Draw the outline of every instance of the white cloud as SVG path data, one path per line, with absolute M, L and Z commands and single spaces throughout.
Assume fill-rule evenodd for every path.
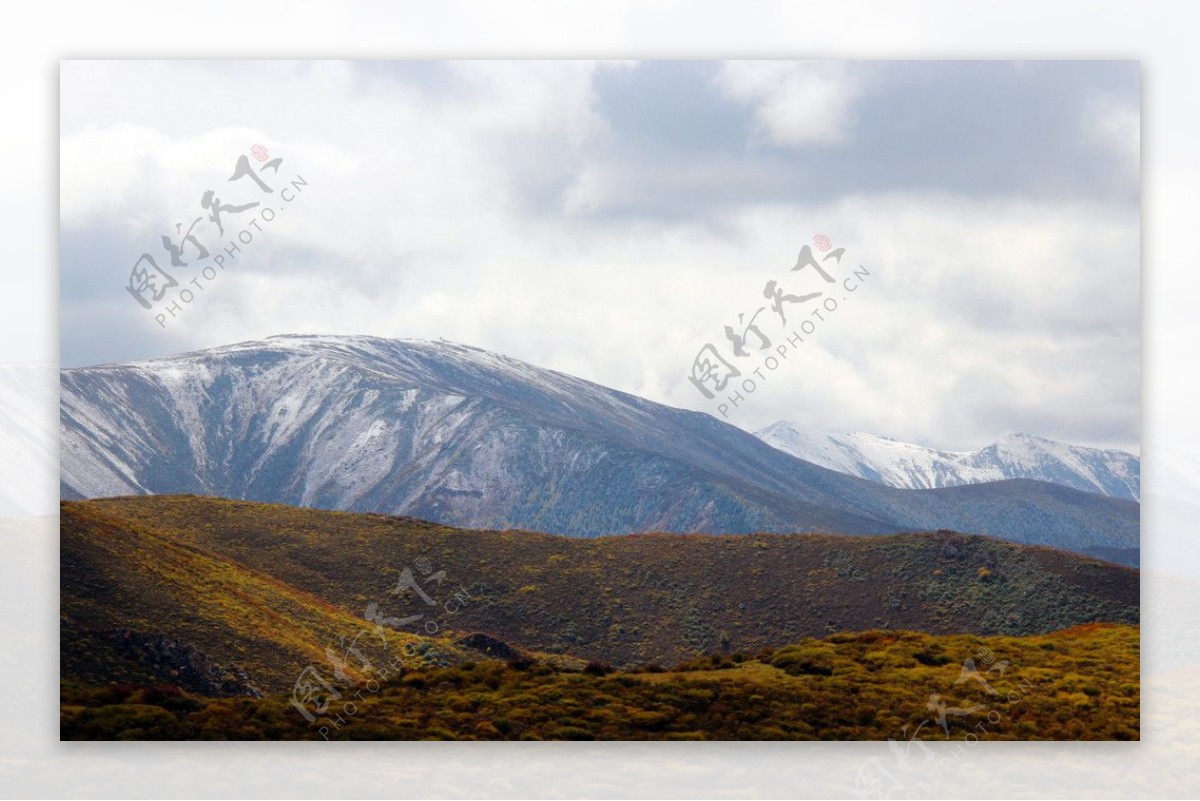
M 838 144 L 846 138 L 850 126 L 852 105 L 857 92 L 856 84 L 844 63 L 830 62 L 731 61 L 722 64 L 716 78 L 717 86 L 730 97 L 753 106 L 762 134 L 774 144 L 790 147 Z
M 1088 105 L 1084 122 L 1085 133 L 1112 159 L 1113 172 L 1119 180 L 1135 188 L 1140 183 L 1140 167 L 1141 147 L 1140 128 L 1141 122 L 1140 109 L 1136 106 L 1113 97 L 1095 97 Z
M 1136 448 L 1139 395 L 1139 226 L 1136 215 L 1098 203 L 1039 203 L 1019 199 L 966 201 L 959 198 L 895 195 L 858 197 L 819 206 L 756 209 L 740 217 L 739 237 L 752 245 L 758 268 L 741 273 L 739 290 L 731 290 L 690 355 L 706 341 L 722 344 L 721 326 L 762 305 L 760 290 L 768 277 L 788 281 L 790 260 L 810 233 L 823 232 L 848 251 L 835 274 L 840 279 L 861 263 L 872 273 L 856 295 L 838 292 L 839 310 L 728 419 L 751 431 L 781 418 L 833 430 L 863 430 L 945 448 L 968 449 L 1017 430 L 1100 445 Z M 671 401 L 682 406 L 695 391 L 682 382 L 673 386 Z M 779 345 L 790 331 L 774 320 L 763 329 Z
M 187 111 L 179 97 L 217 99 L 230 80 L 229 67 L 137 70 L 126 63 L 94 65 L 77 86 L 77 66 L 64 71 L 62 206 L 63 254 L 86 252 L 63 262 L 63 352 L 75 363 L 169 353 L 293 331 L 456 339 L 677 406 L 716 412 L 686 379 L 693 359 L 705 342 L 724 345 L 723 326 L 762 304 L 765 280 L 787 278 L 799 247 L 820 231 L 847 248 L 847 261 L 868 266 L 872 279 L 794 361 L 778 372 L 729 421 L 750 430 L 783 418 L 836 430 L 866 430 L 945 447 L 970 448 L 1017 429 L 1092 444 L 1136 444 L 1138 368 L 1138 223 L 1136 210 L 1120 202 L 974 197 L 899 191 L 823 201 L 731 202 L 705 218 L 604 214 L 610 197 L 631 193 L 619 155 L 595 159 L 596 143 L 614 143 L 594 93 L 595 64 L 454 64 L 425 84 L 404 73 L 365 76 L 344 66 L 250 65 L 235 71 L 256 103 L 235 97 L 188 131 L 155 127 Z M 302 173 L 310 188 L 165 332 L 121 289 L 133 260 L 168 227 L 197 208 L 199 192 L 228 177 L 234 158 L 258 141 L 283 158 L 285 174 Z M 739 176 L 701 158 L 694 166 L 662 165 L 701 194 Z M 105 247 L 88 248 L 97 229 L 114 237 Z M 90 102 L 102 88 L 116 99 L 113 107 Z M 787 85 L 794 67 L 784 64 L 774 84 Z

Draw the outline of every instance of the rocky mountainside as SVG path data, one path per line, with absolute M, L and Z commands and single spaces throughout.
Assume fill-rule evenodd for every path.
M 61 371 L 61 490 L 66 499 L 139 494 L 194 493 L 322 508 L 409 515 L 460 527 L 528 529 L 584 536 L 647 531 L 728 533 L 810 531 L 867 534 L 946 528 L 1077 550 L 1137 548 L 1138 504 L 1037 481 L 1009 481 L 933 490 L 895 489 L 800 460 L 706 414 L 676 409 L 483 350 L 448 343 L 333 336 L 282 336 L 145 362 Z

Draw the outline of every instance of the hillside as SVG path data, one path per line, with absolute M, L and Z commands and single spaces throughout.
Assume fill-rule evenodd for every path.
M 897 740 L 915 762 L 933 753 L 925 743 L 948 740 L 1136 740 L 1140 738 L 1137 628 L 1095 624 L 1039 637 L 980 637 L 876 631 L 809 639 L 748 657 L 740 655 L 696 659 L 669 670 L 612 672 L 599 666 L 567 671 L 539 661 L 482 661 L 441 668 L 414 668 L 381 682 L 357 686 L 352 707 L 336 706 L 336 714 L 305 720 L 290 704 L 290 698 L 208 699 L 165 687 L 63 685 L 62 739 L 400 740 L 647 740 Z
M 937 633 L 1030 635 L 1097 621 L 1138 622 L 1138 571 L 1060 551 L 951 532 L 863 537 L 823 535 L 642 535 L 586 539 L 519 531 L 458 530 L 409 518 L 334 512 L 179 495 L 62 503 L 63 675 L 89 682 L 117 679 L 145 683 L 189 646 L 212 665 L 245 671 L 245 683 L 263 692 L 290 687 L 301 667 L 325 660 L 325 646 L 373 627 L 363 619 L 369 604 L 376 604 L 374 617 L 424 617 L 391 630 L 436 636 L 421 645 L 427 661 L 450 665 L 472 656 L 462 638 L 481 632 L 517 650 L 602 661 L 616 665 L 672 664 L 702 653 L 748 653 L 842 630 L 906 629 Z M 411 586 L 394 596 L 406 567 L 435 603 L 427 604 Z
M 947 528 L 1084 552 L 1097 547 L 1122 550 L 1138 548 L 1139 505 L 1036 481 L 977 484 L 968 492 L 896 489 L 824 468 L 789 455 L 707 414 L 676 409 L 483 350 L 448 343 L 337 336 L 283 336 L 144 362 L 61 371 L 61 487 L 64 498 L 193 493 L 320 508 L 408 515 L 464 528 L 524 529 L 584 536 L 651 531 L 725 533 L 820 531 L 872 534 Z
M 755 436 L 792 456 L 847 474 L 902 488 L 933 488 L 1016 479 L 1033 479 L 1131 501 L 1140 501 L 1140 459 L 1124 451 L 1076 446 L 1026 434 L 1013 434 L 984 447 L 964 452 L 939 450 L 866 433 L 833 433 L 781 421 L 755 432 Z
M 325 661 L 325 646 L 362 629 L 361 615 L 288 583 L 267 571 L 252 568 L 169 528 L 157 526 L 93 504 L 65 504 L 61 510 L 60 594 L 61 675 L 85 681 L 169 682 L 207 695 L 252 695 L 285 686 L 305 664 Z M 462 655 L 442 644 L 448 658 Z M 420 640 L 409 633 L 397 633 L 401 639 Z

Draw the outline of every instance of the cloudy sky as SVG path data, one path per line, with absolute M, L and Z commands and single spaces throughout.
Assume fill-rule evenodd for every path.
M 338 333 L 453 340 L 501 352 L 669 404 L 711 412 L 757 367 L 767 376 L 723 419 L 751 431 L 780 419 L 834 431 L 868 431 L 939 447 L 967 450 L 1019 431 L 1090 445 L 1139 449 L 1139 70 L 1136 62 L 539 62 L 257 63 L 223 62 L 63 62 L 61 70 L 61 354 L 64 367 L 146 358 L 284 333 Z M 742 375 L 710 401 L 688 380 L 697 356 L 708 343 Z M 179 282 L 146 310 L 126 291 L 131 272 L 143 252 Z M 814 269 L 790 270 L 818 233 L 846 252 L 822 264 L 836 283 L 827 286 Z M 771 348 L 751 333 L 739 358 L 724 331 L 761 310 L 757 321 Z M 807 319 L 814 330 L 772 371 L 763 360 Z M 763 293 L 769 280 L 793 298 L 821 291 L 819 299 L 785 304 L 786 327 Z M 250 237 L 211 280 L 202 271 L 244 230 Z M 185 242 L 176 268 L 161 239 L 177 242 L 197 218 L 193 232 L 210 257 Z M 189 285 L 193 298 L 162 326 L 155 319 Z M 220 235 L 201 199 L 210 189 L 223 207 Z M 839 305 L 822 320 L 810 314 L 829 298 Z M 252 173 L 229 181 L 241 156 Z M 870 277 L 849 279 L 861 264 Z

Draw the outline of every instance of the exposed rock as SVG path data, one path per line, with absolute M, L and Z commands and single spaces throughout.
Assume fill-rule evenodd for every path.
M 522 653 L 508 644 L 492 636 L 482 633 L 474 633 L 458 641 L 458 645 L 480 651 L 493 658 L 504 660 L 512 660 L 521 657 Z
M 213 663 L 191 644 L 185 641 L 164 635 L 150 634 L 123 629 L 108 633 L 105 638 L 113 643 L 123 655 L 151 669 L 165 681 L 207 696 L 242 696 L 261 697 L 262 693 L 253 686 L 247 673 L 237 665 L 222 666 Z

